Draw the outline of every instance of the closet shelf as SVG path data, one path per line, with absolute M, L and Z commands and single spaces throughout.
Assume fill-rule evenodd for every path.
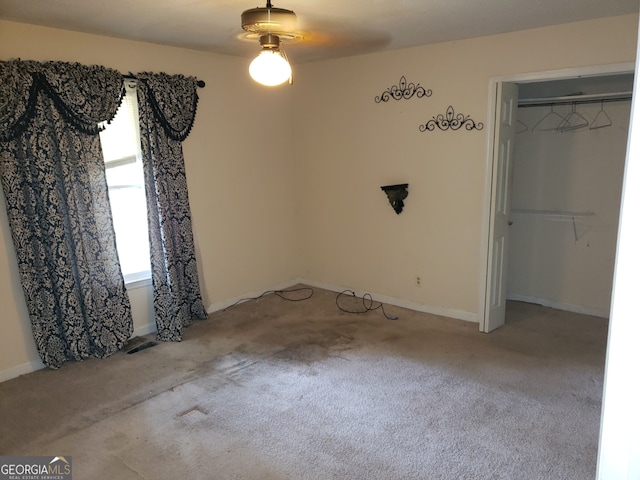
M 512 209 L 512 214 L 529 215 L 533 215 L 542 217 L 548 220 L 571 221 L 575 221 L 576 218 L 582 218 L 592 216 L 596 213 L 592 212 L 580 212 L 556 210 L 547 210 L 525 209 Z
M 623 92 L 615 92 L 599 94 L 592 94 L 574 95 L 555 97 L 529 98 L 523 98 L 518 100 L 518 107 L 552 106 L 557 105 L 571 105 L 592 103 L 611 102 L 630 100 L 632 97 L 632 92 L 628 91 Z

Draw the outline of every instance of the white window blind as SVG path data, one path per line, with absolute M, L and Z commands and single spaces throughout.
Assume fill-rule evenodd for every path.
M 115 117 L 100 134 L 105 163 L 108 188 L 116 236 L 117 248 L 123 275 L 127 284 L 150 279 L 150 261 L 144 180 L 140 148 L 137 100 L 135 82 L 127 82 L 125 97 Z

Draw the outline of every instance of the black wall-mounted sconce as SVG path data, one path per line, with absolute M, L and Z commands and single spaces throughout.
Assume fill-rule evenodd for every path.
M 386 194 L 388 198 L 390 204 L 393 208 L 396 213 L 399 214 L 403 211 L 404 204 L 403 200 L 407 198 L 408 194 L 407 188 L 409 184 L 399 184 L 395 185 L 389 185 L 380 187 Z

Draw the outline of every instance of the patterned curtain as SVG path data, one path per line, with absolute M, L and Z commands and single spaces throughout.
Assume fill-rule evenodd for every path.
M 138 96 L 142 153 L 145 176 L 151 255 L 151 263 L 157 333 L 157 338 L 162 341 L 181 341 L 183 328 L 191 324 L 193 320 L 208 318 L 201 298 L 196 261 L 184 161 L 181 142 L 187 137 L 193 124 L 198 100 L 196 78 L 178 75 L 141 73 L 136 76 L 138 80 Z
M 104 163 L 98 133 L 98 123 L 113 118 L 120 103 L 123 90 L 123 78 L 118 72 L 101 67 L 57 62 L 40 63 L 36 62 L 9 61 L 0 63 L 0 174 L 22 284 L 37 349 L 44 365 L 58 369 L 65 361 L 107 356 L 119 350 L 132 333 L 131 309 L 119 263 L 108 197 Z

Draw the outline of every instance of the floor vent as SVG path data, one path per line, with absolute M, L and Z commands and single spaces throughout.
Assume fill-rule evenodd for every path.
M 125 350 L 127 354 L 133 354 L 151 347 L 157 345 L 157 342 L 148 340 L 144 338 L 139 337 L 135 337 L 128 340 L 125 346 Z

